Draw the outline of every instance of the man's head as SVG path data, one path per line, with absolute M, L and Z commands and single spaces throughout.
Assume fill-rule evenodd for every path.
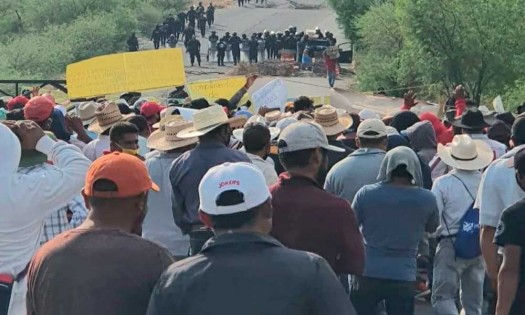
M 17 96 L 8 101 L 7 105 L 7 109 L 10 111 L 15 109 L 19 109 L 24 108 L 24 107 L 27 103 L 30 100 L 24 96 Z
M 159 187 L 150 179 L 145 164 L 137 158 L 121 153 L 115 152 L 103 156 L 92 163 L 86 175 L 85 186 L 82 192 L 86 205 L 90 210 L 88 220 L 92 221 L 95 227 L 109 227 L 120 228 L 128 232 L 140 235 L 141 231 L 141 226 L 147 210 L 147 196 L 149 190 L 159 191 Z
M 251 164 L 245 163 L 225 163 L 210 169 L 202 179 L 199 186 L 200 206 L 199 214 L 202 222 L 208 227 L 214 230 L 216 234 L 232 231 L 247 231 L 268 234 L 272 227 L 272 217 L 271 196 L 262 173 Z
M 247 153 L 258 155 L 264 159 L 270 152 L 270 145 L 271 135 L 268 127 L 264 125 L 256 123 L 251 123 L 245 126 L 243 136 L 243 142 Z
M 521 149 L 514 157 L 514 167 L 516 174 L 516 179 L 518 183 L 521 187 L 525 189 L 525 149 Z
M 33 98 L 26 103 L 24 107 L 24 119 L 29 120 L 35 121 L 43 130 L 50 130 L 52 121 L 51 119 L 52 113 L 53 115 L 54 104 L 52 103 L 46 98 L 42 96 L 38 96 Z
M 319 184 L 323 183 L 328 170 L 327 150 L 338 152 L 344 152 L 344 149 L 329 145 L 326 135 L 320 125 L 312 122 L 302 122 L 300 121 L 289 126 L 284 129 L 279 137 L 278 144 L 279 159 L 287 172 L 293 175 L 305 176 L 314 180 Z
M 312 111 L 314 110 L 314 106 L 313 101 L 309 98 L 305 96 L 300 96 L 294 101 L 293 106 L 294 104 L 294 112 L 303 111 Z
M 156 123 L 160 121 L 160 114 L 162 110 L 166 108 L 166 106 L 162 106 L 158 104 L 155 102 L 145 102 L 140 108 L 140 112 L 147 120 L 150 125 L 151 126 Z
M 514 122 L 511 129 L 511 145 L 514 147 L 519 146 L 525 144 L 525 116 L 518 116 L 518 117 Z
M 148 122 L 144 116 L 140 115 L 133 115 L 135 116 L 131 116 L 128 120 L 128 122 L 136 126 L 138 130 L 140 135 L 145 138 L 148 138 L 151 133 L 150 128 Z
M 121 152 L 126 153 L 132 155 L 138 155 L 138 135 L 139 131 L 137 127 L 133 124 L 128 122 L 120 122 L 112 126 L 109 133 L 110 139 L 110 148 L 111 152 Z
M 388 143 L 386 126 L 381 120 L 377 119 L 367 119 L 360 123 L 357 129 L 357 134 L 356 143 L 359 148 L 375 148 L 387 151 L 386 150 Z

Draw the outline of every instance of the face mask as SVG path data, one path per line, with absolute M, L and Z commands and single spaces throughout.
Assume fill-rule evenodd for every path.
M 139 151 L 139 149 L 130 149 L 122 148 L 122 146 L 121 146 L 116 143 L 115 144 L 122 150 L 122 154 L 123 153 L 135 156 L 138 155 Z

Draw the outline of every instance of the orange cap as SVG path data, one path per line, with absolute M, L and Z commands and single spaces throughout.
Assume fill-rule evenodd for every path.
M 103 156 L 94 161 L 87 172 L 84 190 L 85 195 L 89 196 L 105 198 L 124 198 L 137 196 L 149 190 L 160 191 L 159 187 L 150 179 L 145 163 L 136 157 L 131 155 L 118 152 L 114 152 Z M 93 184 L 97 181 L 102 179 L 109 180 L 117 186 L 117 191 L 103 192 L 93 190 Z

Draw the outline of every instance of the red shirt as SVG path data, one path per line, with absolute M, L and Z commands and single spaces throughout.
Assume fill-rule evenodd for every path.
M 271 187 L 272 203 L 274 209 L 273 218 L 273 227 L 271 235 L 289 248 L 312 252 L 321 256 L 326 259 L 336 273 L 345 273 L 357 275 L 362 275 L 364 268 L 364 250 L 363 239 L 358 227 L 356 217 L 348 202 L 323 190 L 312 180 L 305 177 L 292 177 L 287 173 L 282 173 L 279 178 L 279 182 Z
M 337 59 L 331 59 L 327 56 L 324 57 L 326 58 L 324 58 L 327 71 L 330 72 L 336 72 Z

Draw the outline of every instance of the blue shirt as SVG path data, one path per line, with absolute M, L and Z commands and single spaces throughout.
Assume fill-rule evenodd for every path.
M 202 225 L 198 215 L 199 204 L 199 198 L 198 187 L 201 180 L 209 169 L 215 166 L 228 162 L 246 162 L 251 163 L 251 160 L 242 152 L 228 148 L 227 146 L 219 142 L 207 142 L 205 143 L 199 143 L 196 148 L 183 154 L 173 162 L 169 175 L 173 192 L 172 197 L 172 209 L 175 222 L 185 234 L 189 233 L 192 225 Z
M 358 191 L 354 199 L 352 207 L 356 213 L 359 224 L 361 228 L 365 243 L 365 267 L 364 276 L 375 278 L 405 281 L 416 281 L 416 262 L 418 246 L 424 232 L 434 232 L 439 224 L 439 218 L 436 200 L 434 196 L 430 191 L 414 186 L 402 186 L 382 182 L 365 186 Z

